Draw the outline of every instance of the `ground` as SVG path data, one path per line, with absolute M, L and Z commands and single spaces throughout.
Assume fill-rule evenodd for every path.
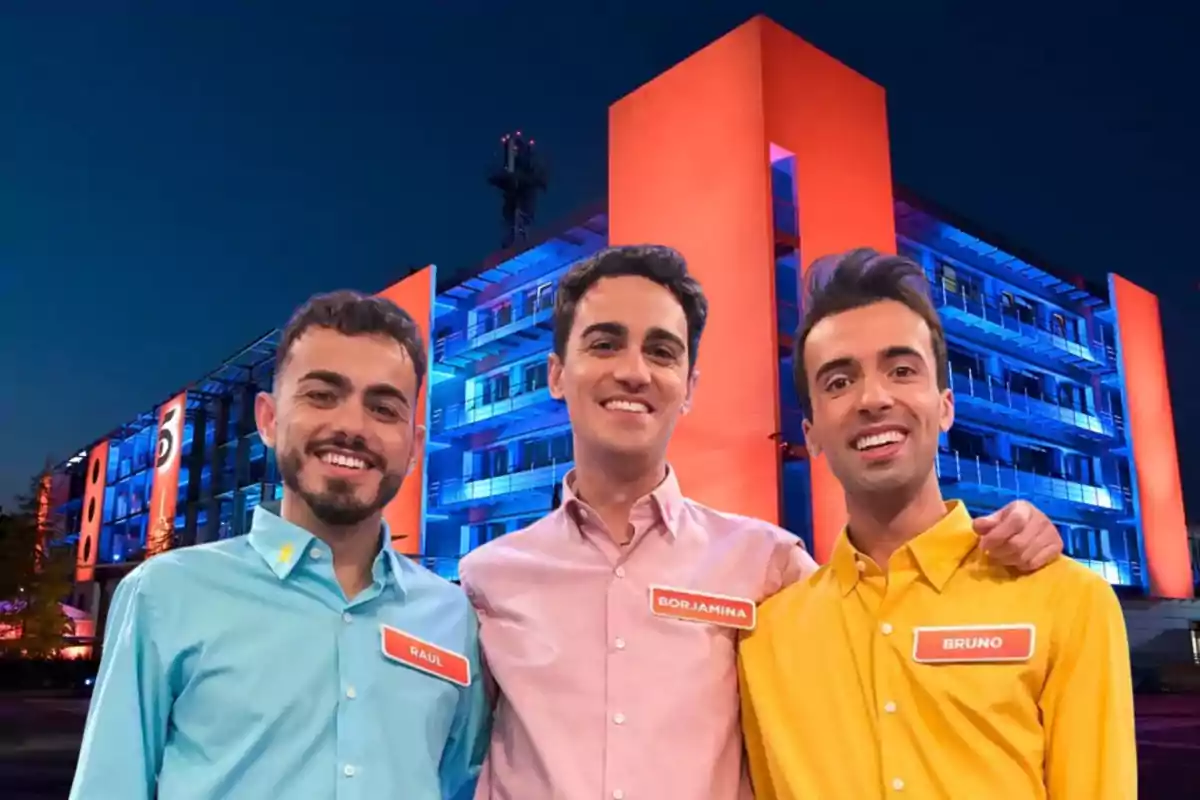
M 87 705 L 87 700 L 44 696 L 0 694 L 0 779 L 4 800 L 60 800 L 68 796 Z M 1200 757 L 1200 696 L 1153 695 L 1138 698 L 1138 726 L 1140 797 L 1146 800 L 1182 800 L 1195 797 L 1196 764 Z

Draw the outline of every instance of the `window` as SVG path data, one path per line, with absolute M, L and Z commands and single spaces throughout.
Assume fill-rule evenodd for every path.
M 1060 406 L 1080 412 L 1089 412 L 1086 387 L 1061 380 L 1058 385 L 1058 399 Z
M 532 392 L 545 387 L 548 385 L 548 364 L 544 361 L 538 361 L 538 362 L 525 365 L 524 370 L 524 375 L 523 388 L 525 392 Z
M 948 348 L 948 360 L 952 372 L 969 376 L 975 379 L 987 379 L 986 370 L 983 359 L 979 354 L 952 346 Z
M 955 425 L 949 432 L 947 438 L 950 450 L 958 454 L 960 458 L 973 460 L 977 458 L 981 461 L 988 462 L 992 460 L 989 452 L 987 435 L 973 430 L 967 427 Z
M 1076 453 L 1065 453 L 1064 458 L 1064 470 L 1067 479 L 1081 484 L 1096 485 L 1095 477 L 1094 464 L 1091 457 Z
M 1046 448 L 1028 444 L 1021 444 L 1012 446 L 1012 462 L 1019 469 L 1041 475 L 1050 475 L 1054 470 L 1054 462 L 1053 453 Z
M 508 399 L 510 388 L 509 372 L 503 372 L 488 377 L 483 380 L 482 404 L 486 405 Z
M 1003 313 L 1016 319 L 1023 324 L 1032 325 L 1036 324 L 1037 314 L 1037 306 L 1031 301 L 1020 295 L 1006 291 L 1001 293 L 1001 308 Z
M 1010 391 L 1016 394 L 1023 394 L 1030 397 L 1039 398 L 1043 396 L 1042 383 L 1043 376 L 1037 373 L 1010 369 L 1006 371 L 1006 382 Z

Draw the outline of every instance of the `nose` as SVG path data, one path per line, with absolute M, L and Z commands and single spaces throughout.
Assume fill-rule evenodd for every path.
M 859 409 L 861 413 L 874 415 L 888 410 L 893 406 L 895 401 L 885 378 L 877 375 L 867 375 L 860 382 L 861 389 L 858 400 Z
M 361 440 L 366 429 L 367 413 L 362 399 L 352 396 L 337 405 L 330 420 L 330 427 L 337 433 L 352 439 Z
M 645 359 L 640 351 L 634 348 L 626 348 L 618 357 L 614 366 L 614 378 L 626 388 L 632 390 L 640 389 L 648 385 L 651 379 L 651 373 Z

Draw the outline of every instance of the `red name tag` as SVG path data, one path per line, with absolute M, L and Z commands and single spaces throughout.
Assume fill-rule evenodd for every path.
M 756 604 L 751 600 L 714 594 L 688 591 L 661 586 L 650 586 L 651 610 L 655 615 L 746 630 L 754 629 L 756 622 Z
M 461 655 L 432 644 L 390 626 L 381 625 L 381 644 L 383 654 L 388 658 L 410 667 L 434 676 L 462 686 L 470 686 L 470 664 L 468 659 Z
M 1026 661 L 1032 657 L 1035 644 L 1035 627 L 1028 624 L 1012 625 L 940 627 L 922 627 L 914 629 L 913 660 L 920 663 L 1015 662 Z

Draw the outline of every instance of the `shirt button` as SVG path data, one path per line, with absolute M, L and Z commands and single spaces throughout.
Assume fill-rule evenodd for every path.
M 352 686 L 346 689 L 346 697 L 350 699 L 355 699 L 357 695 L 356 689 Z
M 322 556 L 320 550 L 316 548 L 312 548 L 309 553 L 312 559 L 318 559 Z
M 620 725 L 624 723 L 626 718 L 624 714 L 619 712 L 614 715 L 613 720 L 615 724 Z
M 623 638 L 617 637 L 614 642 L 615 649 L 621 650 L 625 649 L 626 643 Z
M 895 713 L 897 707 L 895 702 L 889 700 L 884 707 L 885 711 L 890 714 Z
M 346 765 L 343 770 L 345 777 L 353 777 L 356 773 L 356 768 L 352 765 Z
M 859 572 L 865 572 L 866 568 L 865 562 L 861 561 L 856 561 L 856 567 Z
M 353 619 L 352 615 L 348 612 L 344 612 L 342 616 L 344 623 L 351 623 Z
M 616 577 L 621 578 L 625 577 L 626 572 L 622 566 L 619 566 L 614 570 Z
M 902 791 L 905 785 L 903 780 L 899 778 L 894 778 L 892 782 L 892 788 L 896 791 Z
M 886 622 L 882 624 L 880 629 L 883 635 L 890 635 L 893 631 L 893 626 L 889 623 Z
M 617 789 L 613 791 L 612 796 L 615 800 L 624 800 L 625 794 L 622 789 Z

